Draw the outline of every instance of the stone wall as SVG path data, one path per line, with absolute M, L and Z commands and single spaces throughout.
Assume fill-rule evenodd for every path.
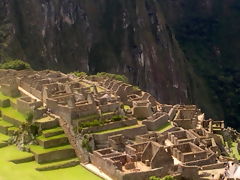
M 26 114 L 32 112 L 37 108 L 41 106 L 42 106 L 42 102 L 38 101 L 31 101 L 33 100 L 29 97 L 20 97 L 22 98 L 18 98 L 17 101 L 17 110 L 22 113 Z
M 104 124 L 106 125 L 96 127 L 84 128 L 81 133 L 85 134 L 88 133 L 94 133 L 107 130 L 112 129 L 114 129 L 122 127 L 135 125 L 137 124 L 137 120 L 135 119 L 131 119 L 133 120 L 125 120 L 116 122 L 112 122 L 108 124 Z
M 76 157 L 76 155 L 74 149 L 70 148 L 71 149 L 67 149 L 55 151 L 50 152 L 41 154 L 34 154 L 35 156 L 35 160 L 40 164 L 47 163 L 55 161 L 67 159 Z
M 162 126 L 166 124 L 168 122 L 169 118 L 170 117 L 166 114 L 163 115 L 153 120 L 148 120 L 150 119 L 146 120 L 143 120 L 142 123 L 143 124 L 147 126 L 148 130 L 153 131 L 157 130 L 158 129 Z
M 100 105 L 99 107 L 102 113 L 111 112 L 113 112 L 119 109 L 120 105 L 118 102 L 116 103 L 111 103 L 104 105 Z

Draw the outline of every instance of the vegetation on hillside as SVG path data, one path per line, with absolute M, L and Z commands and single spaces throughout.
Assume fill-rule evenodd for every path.
M 104 72 L 99 72 L 101 73 L 97 73 L 96 76 L 99 77 L 106 77 L 121 81 L 127 83 L 128 83 L 128 79 L 125 75 L 115 74 L 108 73 Z
M 3 62 L 5 63 L 0 64 L 0 69 L 9 69 L 20 70 L 29 69 L 31 68 L 30 64 L 27 63 L 21 60 L 20 60 L 16 59 L 18 60 L 14 60 Z

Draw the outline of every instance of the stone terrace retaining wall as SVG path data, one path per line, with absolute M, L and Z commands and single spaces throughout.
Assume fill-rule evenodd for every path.
M 22 123 L 19 121 L 13 118 L 9 117 L 5 115 L 2 115 L 3 120 L 4 120 L 12 124 L 17 127 L 20 127 Z
M 122 127 L 135 125 L 137 124 L 137 120 L 135 119 L 131 119 L 133 120 L 125 120 L 116 122 L 112 122 L 108 124 L 104 124 L 106 125 L 96 127 L 84 128 L 82 131 L 83 134 L 90 133 L 94 133 L 107 130 L 112 129 L 120 128 Z
M 65 149 L 51 152 L 40 154 L 33 154 L 35 155 L 35 159 L 39 164 L 51 162 L 61 160 L 77 157 L 76 156 L 74 149 L 70 148 L 69 149 Z

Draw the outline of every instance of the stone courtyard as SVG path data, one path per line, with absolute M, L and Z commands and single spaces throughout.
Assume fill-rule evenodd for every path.
M 239 171 L 237 159 L 231 156 L 231 152 L 226 147 L 223 133 L 226 129 L 223 122 L 205 118 L 205 114 L 196 105 L 169 105 L 158 102 L 152 95 L 126 83 L 111 78 L 94 76 L 78 77 L 72 74 L 64 74 L 60 72 L 46 70 L 42 71 L 28 71 L 0 70 L 0 91 L 2 95 L 0 99 L 1 110 L 0 127 L 0 133 L 10 137 L 12 143 L 16 144 L 22 150 L 31 153 L 28 157 L 21 159 L 13 159 L 14 164 L 35 161 L 43 166 L 35 169 L 39 171 L 46 171 L 75 166 L 81 164 L 86 167 L 90 165 L 98 169 L 113 180 L 146 180 L 152 176 L 163 177 L 170 174 L 177 179 L 209 179 L 209 172 L 214 172 L 214 176 L 223 179 L 231 178 L 229 174 L 233 174 L 234 178 L 240 178 L 231 171 Z M 9 140 L 0 141 L 0 147 L 9 146 Z M 232 166 L 229 170 L 227 165 L 230 161 L 235 163 L 234 170 Z M 36 135 L 26 127 L 36 127 Z M 44 163 L 59 162 L 49 166 Z M 236 132 L 236 139 L 240 138 Z

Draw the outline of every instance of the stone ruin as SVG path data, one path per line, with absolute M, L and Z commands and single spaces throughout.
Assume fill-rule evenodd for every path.
M 148 93 L 135 88 L 131 85 L 112 79 L 103 77 L 93 78 L 87 76 L 79 78 L 72 75 L 67 75 L 60 72 L 50 71 L 22 71 L 2 70 L 0 73 L 5 75 L 0 77 L 1 92 L 8 96 L 15 96 L 20 93 L 24 96 L 18 99 L 15 105 L 19 112 L 29 113 L 33 113 L 33 119 L 37 119 L 46 115 L 50 115 L 55 118 L 62 127 L 77 155 L 83 163 L 89 163 L 96 167 L 106 174 L 114 180 L 131 180 L 133 179 L 144 180 L 152 176 L 162 177 L 169 174 L 178 177 L 199 179 L 199 171 L 206 169 L 224 168 L 224 161 L 221 157 L 225 151 L 224 147 L 216 134 L 221 134 L 226 131 L 234 137 L 239 137 L 239 133 L 229 129 L 225 129 L 223 121 L 214 121 L 211 119 L 205 119 L 204 113 L 194 105 L 172 105 L 162 104 Z M 123 108 L 128 105 L 128 110 Z

